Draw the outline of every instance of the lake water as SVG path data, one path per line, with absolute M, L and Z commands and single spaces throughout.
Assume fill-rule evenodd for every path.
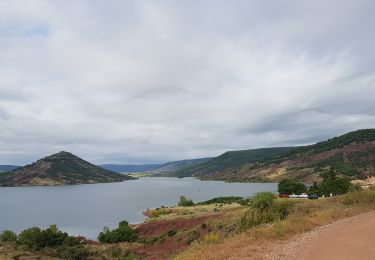
M 81 235 L 95 239 L 104 226 L 112 228 L 116 226 L 118 222 L 125 219 L 132 223 L 142 222 L 145 218 L 141 213 L 148 208 L 176 205 L 179 200 L 179 196 L 183 195 L 196 202 L 205 200 L 220 196 L 242 196 L 247 197 L 261 191 L 277 191 L 277 185 L 272 183 L 226 183 L 218 181 L 202 181 L 192 178 L 166 178 L 146 177 L 135 180 L 116 183 L 81 185 L 49 187 L 6 187 L 0 188 L 0 230 L 9 229 L 18 232 L 33 226 L 45 228 L 52 224 L 57 224 L 60 229 L 72 235 Z

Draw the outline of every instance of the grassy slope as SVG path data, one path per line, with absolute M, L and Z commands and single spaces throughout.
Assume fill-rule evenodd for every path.
M 375 129 L 365 129 L 356 131 L 315 144 L 301 147 L 269 148 L 228 152 L 205 163 L 184 169 L 175 173 L 178 176 L 189 176 L 193 175 L 203 179 L 210 179 L 230 181 L 268 181 L 277 180 L 283 176 L 295 178 L 310 181 L 315 176 L 319 176 L 316 172 L 319 168 L 329 166 L 333 167 L 341 174 L 358 178 L 362 178 L 368 175 L 372 175 L 375 168 Z M 258 173 L 263 170 L 263 175 Z
M 191 176 L 196 174 L 209 173 L 225 170 L 231 168 L 236 167 L 252 162 L 262 161 L 268 158 L 272 158 L 277 155 L 283 153 L 284 153 L 292 150 L 296 148 L 288 147 L 284 147 L 280 148 L 265 148 L 255 149 L 236 151 L 229 151 L 204 163 L 183 169 L 174 173 L 175 176 Z
M 375 210 L 375 190 L 367 190 L 348 194 L 336 197 L 324 199 L 320 199 L 316 201 L 306 200 L 295 200 L 291 209 L 288 217 L 282 221 L 276 222 L 271 225 L 266 225 L 250 228 L 242 232 L 226 233 L 218 230 L 219 238 L 215 241 L 209 241 L 201 240 L 194 244 L 187 250 L 181 253 L 174 255 L 173 259 L 183 260 L 208 259 L 243 259 L 251 256 L 254 259 L 263 259 L 274 248 L 281 245 L 286 240 L 291 240 L 297 235 L 311 230 L 317 227 L 325 225 L 341 219 L 357 215 L 368 211 Z M 230 224 L 230 220 L 226 225 Z

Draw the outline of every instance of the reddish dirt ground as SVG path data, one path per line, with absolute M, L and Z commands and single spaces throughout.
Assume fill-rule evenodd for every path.
M 279 252 L 272 256 L 270 259 L 289 260 L 295 259 L 312 260 L 354 260 L 375 259 L 375 249 L 374 245 L 375 231 L 375 211 L 373 211 L 368 213 L 342 220 L 338 221 L 326 226 L 321 227 L 313 231 L 307 233 L 282 246 Z
M 187 240 L 186 236 L 181 237 L 178 233 L 179 232 L 191 230 L 196 228 L 199 230 L 200 236 L 204 235 L 209 229 L 204 230 L 200 228 L 203 223 L 208 223 L 213 220 L 218 219 L 222 214 L 220 213 L 194 218 L 186 219 L 182 219 L 166 220 L 147 223 L 142 224 L 136 228 L 138 233 L 141 238 L 151 238 L 160 236 L 167 233 L 168 231 L 173 230 L 177 231 L 177 235 L 170 237 L 166 236 L 166 239 L 162 241 L 157 241 L 151 245 L 145 245 L 134 250 L 136 254 L 137 254 L 147 259 L 166 259 L 168 255 L 184 250 L 188 247 Z

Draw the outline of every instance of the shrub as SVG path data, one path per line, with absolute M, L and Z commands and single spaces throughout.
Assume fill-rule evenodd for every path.
M 245 199 L 243 197 L 233 196 L 229 196 L 227 197 L 217 197 L 212 199 L 197 203 L 199 205 L 207 205 L 220 203 L 222 204 L 226 204 L 237 203 L 242 204 L 246 203 Z
M 163 208 L 160 208 L 162 209 L 157 209 L 153 211 L 152 212 L 150 215 L 151 218 L 156 218 L 160 216 L 167 215 L 173 212 L 174 211 Z
M 251 200 L 251 207 L 258 209 L 261 211 L 267 210 L 267 209 L 271 208 L 276 198 L 274 194 L 270 192 L 259 192 L 261 193 L 257 193 Z
M 264 201 L 266 201 L 265 205 L 268 207 L 264 207 L 263 203 L 259 203 L 262 207 L 254 207 L 247 211 L 244 215 L 240 220 L 239 225 L 239 230 L 245 230 L 249 228 L 285 219 L 288 216 L 293 203 L 292 201 L 275 201 L 271 197 Z M 267 198 L 269 195 L 261 197 Z M 272 201 L 272 203 L 269 202 Z
M 184 196 L 180 196 L 180 203 L 179 201 L 178 206 L 193 206 L 194 204 L 192 200 L 188 199 Z
M 283 200 L 281 201 L 277 201 L 275 202 L 273 207 L 272 210 L 277 220 L 282 220 L 286 218 L 289 214 L 291 208 L 293 204 L 293 202 L 288 200 Z
M 281 194 L 289 194 L 287 195 L 294 194 L 301 194 L 305 192 L 306 190 L 306 186 L 302 183 L 300 183 L 291 179 L 283 179 L 285 180 L 281 180 L 278 185 L 278 192 Z
M 128 241 L 129 242 L 133 242 L 137 240 L 137 235 L 133 228 L 129 226 L 128 222 L 127 221 L 123 221 L 121 222 L 120 222 L 117 229 L 109 230 L 106 226 L 103 230 L 98 236 L 98 240 L 101 242 L 108 243 L 113 243 L 124 242 Z
M 37 227 L 33 227 L 23 231 L 19 234 L 19 238 L 18 240 L 19 244 L 24 245 L 30 248 L 37 248 L 39 244 L 39 240 L 41 229 Z
M 173 236 L 178 232 L 175 230 L 169 230 L 167 233 L 167 234 L 169 237 Z
M 0 241 L 3 242 L 15 242 L 17 239 L 17 234 L 14 232 L 10 230 L 5 230 L 0 233 Z

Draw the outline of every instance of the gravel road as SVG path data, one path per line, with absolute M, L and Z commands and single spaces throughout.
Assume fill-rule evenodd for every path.
M 368 260 L 375 259 L 375 212 L 373 211 L 368 213 L 338 221 L 328 225 L 321 227 L 297 237 L 293 240 L 280 247 L 269 259 L 287 260 L 291 259 L 306 260 Z

